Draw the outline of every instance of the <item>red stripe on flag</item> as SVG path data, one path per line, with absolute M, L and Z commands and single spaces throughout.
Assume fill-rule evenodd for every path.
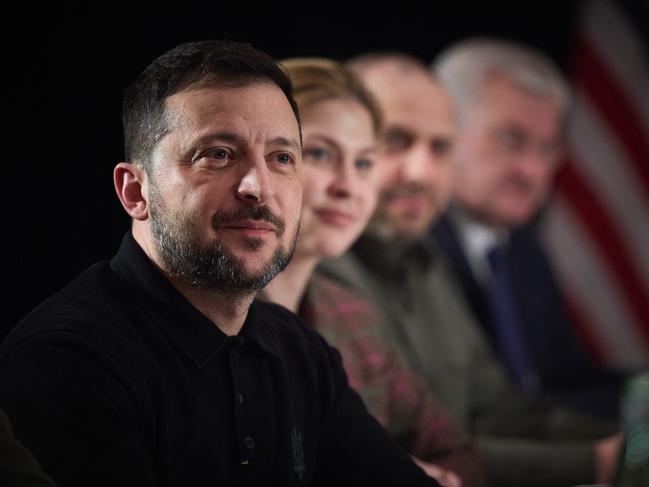
M 578 215 L 584 226 L 591 235 L 591 239 L 600 249 L 601 253 L 616 279 L 618 285 L 623 291 L 622 296 L 626 301 L 639 326 L 637 328 L 649 348 L 649 295 L 637 273 L 630 258 L 625 245 L 605 208 L 601 205 L 594 192 L 587 182 L 582 178 L 573 162 L 568 160 L 561 172 L 558 183 L 562 196 Z
M 636 111 L 634 105 L 594 48 L 589 43 L 584 35 L 580 35 L 577 42 L 575 65 L 573 72 L 574 83 L 582 88 L 597 108 L 602 114 L 605 121 L 616 135 L 630 159 L 632 166 L 644 185 L 646 191 L 649 192 L 649 143 L 644 133 L 642 120 Z

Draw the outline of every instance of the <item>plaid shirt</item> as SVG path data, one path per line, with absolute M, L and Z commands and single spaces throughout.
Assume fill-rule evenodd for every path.
M 361 395 L 371 413 L 402 445 L 410 454 L 454 471 L 462 478 L 464 487 L 487 485 L 486 470 L 482 457 L 442 404 L 438 402 L 423 379 L 409 371 L 382 336 L 378 314 L 367 301 L 354 292 L 320 273 L 315 273 L 310 282 L 299 310 L 300 316 L 341 352 L 351 386 Z

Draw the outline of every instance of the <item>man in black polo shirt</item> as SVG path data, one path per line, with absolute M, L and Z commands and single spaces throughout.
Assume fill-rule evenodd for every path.
M 297 112 L 286 77 L 269 57 L 243 44 L 215 42 L 180 45 L 153 62 L 127 92 L 124 105 L 126 161 L 117 165 L 114 172 L 115 191 L 134 224 L 112 261 L 96 264 L 28 315 L 13 331 L 0 348 L 0 403 L 8 412 L 19 439 L 34 452 L 44 470 L 61 485 L 115 486 L 322 485 L 438 485 L 422 473 L 368 414 L 358 397 L 348 386 L 339 355 L 288 311 L 275 305 L 253 302 L 254 293 L 281 271 L 292 255 L 301 201 L 301 142 Z

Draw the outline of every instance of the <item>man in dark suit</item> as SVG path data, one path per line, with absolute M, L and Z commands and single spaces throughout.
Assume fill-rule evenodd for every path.
M 529 48 L 503 41 L 478 39 L 463 42 L 441 53 L 433 68 L 452 96 L 458 120 L 452 202 L 445 215 L 432 229 L 436 239 L 452 261 L 462 289 L 473 311 L 506 365 L 513 381 L 528 395 L 553 397 L 571 405 L 609 416 L 616 416 L 619 379 L 596 364 L 583 347 L 568 317 L 549 261 L 535 233 L 534 221 L 550 189 L 562 153 L 562 134 L 569 98 L 569 90 L 559 70 L 548 57 Z

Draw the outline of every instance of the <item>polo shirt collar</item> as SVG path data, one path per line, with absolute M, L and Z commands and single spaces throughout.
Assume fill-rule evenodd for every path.
M 271 331 L 262 322 L 262 313 L 258 310 L 259 304 L 254 301 L 250 308 L 242 329 L 237 336 L 229 337 L 187 300 L 156 267 L 136 241 L 129 230 L 124 237 L 118 253 L 111 261 L 111 267 L 132 290 L 135 305 L 141 308 L 162 330 L 174 342 L 191 358 L 198 367 L 202 368 L 215 357 L 222 348 L 232 343 L 252 342 L 265 352 L 274 355 L 279 355 L 277 343 Z

